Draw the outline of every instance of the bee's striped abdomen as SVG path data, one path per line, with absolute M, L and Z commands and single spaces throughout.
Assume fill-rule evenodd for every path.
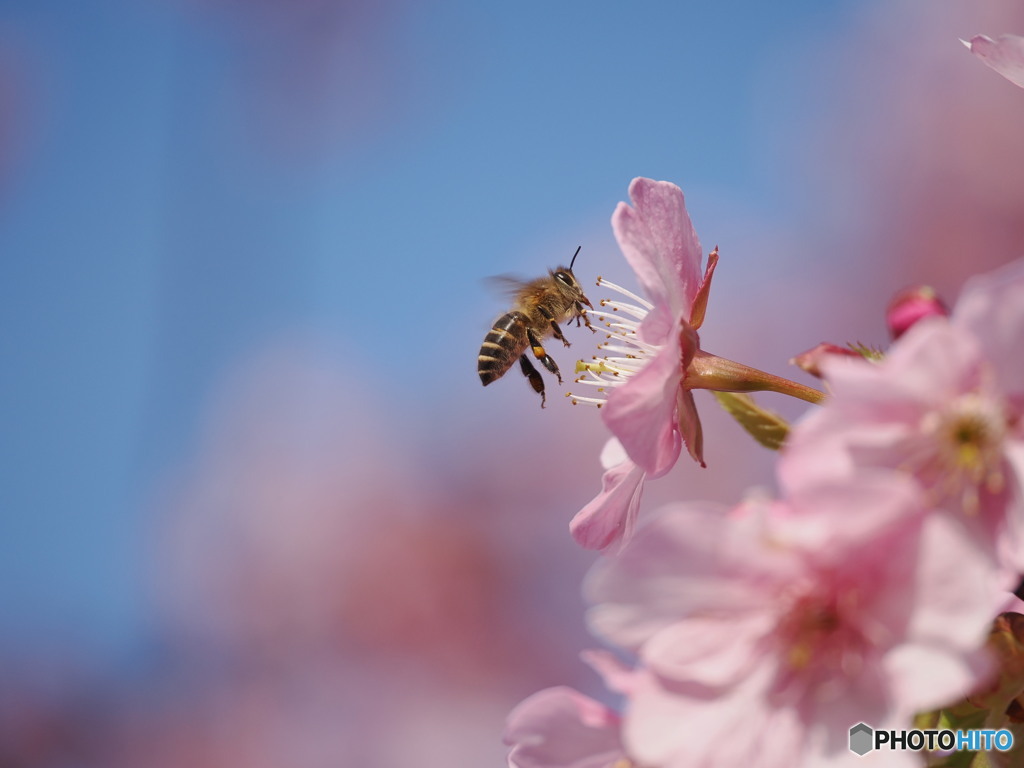
M 478 358 L 478 373 L 483 384 L 485 386 L 499 378 L 510 368 L 528 345 L 526 330 L 527 326 L 527 317 L 520 311 L 511 311 L 497 319 L 484 340 Z

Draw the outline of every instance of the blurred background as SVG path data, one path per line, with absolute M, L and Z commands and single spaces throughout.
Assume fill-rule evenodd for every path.
M 502 272 L 536 277 L 583 246 L 575 271 L 587 286 L 599 275 L 633 285 L 607 222 L 634 175 L 678 182 L 706 250 L 718 244 L 722 256 L 702 338 L 709 351 L 807 382 L 786 360 L 822 340 L 885 344 L 883 306 L 907 283 L 931 282 L 952 302 L 965 277 L 1024 255 L 1024 93 L 973 59 L 956 38 L 1024 31 L 1024 8 L 998 0 L 485 3 L 395 0 L 4 0 L 0 20 L 0 766 L 14 766 L 333 766 L 445 768 L 504 764 L 501 732 L 508 709 L 538 688 L 565 683 L 599 696 L 600 683 L 576 658 L 588 646 L 578 585 L 594 556 L 573 545 L 566 524 L 600 488 L 599 452 L 607 436 L 594 409 L 570 406 L 551 379 L 546 410 L 517 372 L 483 390 L 474 371 L 478 345 L 507 300 L 488 291 L 483 278 Z M 702 396 L 708 470 L 684 463 L 646 489 L 645 508 L 682 497 L 737 502 L 751 486 L 772 486 L 772 456 L 748 440 Z M 573 350 L 552 349 L 564 372 L 594 341 L 572 328 Z M 761 402 L 797 417 L 802 408 L 767 396 Z

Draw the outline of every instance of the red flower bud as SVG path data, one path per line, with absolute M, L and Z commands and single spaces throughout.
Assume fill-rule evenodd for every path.
M 897 339 L 919 320 L 925 317 L 937 315 L 945 317 L 950 313 L 945 304 L 932 288 L 928 286 L 916 286 L 900 292 L 892 299 L 886 311 L 886 320 L 892 338 Z

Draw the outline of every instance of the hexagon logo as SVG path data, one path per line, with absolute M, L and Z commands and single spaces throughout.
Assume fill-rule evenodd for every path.
M 862 722 L 850 728 L 849 735 L 849 747 L 851 751 L 860 756 L 863 756 L 873 749 L 873 729 Z

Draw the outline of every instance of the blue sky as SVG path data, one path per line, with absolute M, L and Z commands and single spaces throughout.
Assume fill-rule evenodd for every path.
M 300 330 L 335 346 L 351 361 L 353 376 L 410 415 L 424 398 L 443 410 L 479 391 L 471 366 L 481 334 L 499 307 L 481 287 L 482 278 L 500 272 L 538 273 L 585 245 L 580 263 L 598 266 L 615 253 L 607 218 L 637 174 L 671 179 L 685 186 L 696 223 L 727 220 L 730 205 L 772 216 L 801 194 L 782 170 L 797 126 L 817 109 L 789 42 L 837 35 L 849 22 L 850 2 L 397 3 L 330 42 L 355 52 L 325 55 L 327 74 L 308 113 L 264 84 L 275 76 L 261 36 L 239 32 L 239 11 L 207 12 L 199 4 L 97 0 L 91 3 L 8 0 L 0 11 L 0 32 L 22 63 L 26 127 L 0 201 L 0 425 L 0 632 L 10 647 L 72 643 L 82 654 L 114 658 L 144 641 L 150 616 L 144 587 L 148 517 L 163 476 L 189 456 L 209 393 L 230 366 L 277 335 Z

